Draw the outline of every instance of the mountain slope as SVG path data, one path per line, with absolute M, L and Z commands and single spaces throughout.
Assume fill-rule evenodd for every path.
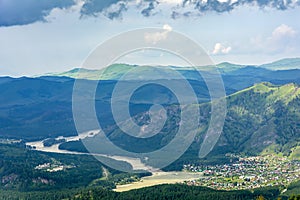
M 140 75 L 142 74 L 146 74 L 149 69 L 153 69 L 157 68 L 160 73 L 158 77 L 142 77 L 145 79 L 159 79 L 163 78 L 164 73 L 170 73 L 169 69 L 174 70 L 184 75 L 186 79 L 198 80 L 199 76 L 192 67 L 164 66 L 143 66 L 124 64 L 112 64 L 105 70 L 77 68 L 71 70 L 66 72 L 58 73 L 50 73 L 45 76 L 62 76 L 74 78 L 93 80 L 117 80 L 121 78 L 125 73 L 129 72 L 133 74 L 127 78 L 133 79 L 137 78 L 136 74 Z M 260 71 L 260 75 L 270 74 L 273 71 L 291 70 L 300 69 L 300 58 L 287 58 L 277 61 L 257 66 L 251 65 L 240 65 L 227 62 L 220 63 L 216 65 L 216 67 L 222 75 L 233 75 L 239 73 L 255 72 Z M 210 70 L 210 66 L 198 66 L 197 69 L 204 72 Z
M 293 84 L 287 84 L 282 86 L 278 86 L 267 83 L 260 83 L 249 88 L 242 90 L 227 97 L 227 114 L 222 134 L 213 152 L 214 154 L 238 153 L 243 152 L 253 154 L 258 154 L 271 145 L 276 145 L 282 148 L 287 146 L 290 147 L 295 146 L 300 139 L 300 115 L 299 111 L 300 105 L 300 90 L 299 85 Z M 116 143 L 131 150 L 134 146 L 136 152 L 152 149 L 160 148 L 170 141 L 174 137 L 174 133 L 178 129 L 179 111 L 175 106 L 167 107 L 167 111 L 172 113 L 168 119 L 164 128 L 157 136 L 156 141 L 154 137 L 146 143 L 137 139 L 131 139 L 126 136 L 117 128 L 108 134 L 110 139 Z M 207 128 L 210 118 L 210 104 L 205 103 L 200 106 L 202 126 Z M 147 124 L 148 113 L 144 113 L 136 116 L 136 120 L 138 124 Z M 196 139 L 197 147 L 201 145 L 202 140 L 205 135 L 200 133 Z
M 198 154 L 203 140 L 205 136 L 205 132 L 200 132 L 191 146 L 179 159 L 167 168 L 168 170 L 181 169 L 182 165 L 186 163 L 209 164 L 216 164 L 229 162 L 228 158 L 224 155 L 230 153 L 252 155 L 258 155 L 266 153 L 277 153 L 283 155 L 290 156 L 295 159 L 300 159 L 299 153 L 300 139 L 300 86 L 296 84 L 287 84 L 282 86 L 278 86 L 267 83 L 260 83 L 246 89 L 242 90 L 227 97 L 227 113 L 222 133 L 216 145 L 210 153 L 203 159 L 199 159 Z M 202 125 L 207 127 L 210 119 L 210 104 L 205 103 L 200 106 Z
M 60 76 L 47 76 L 32 78 L 23 77 L 19 78 L 0 77 L 0 95 L 5 98 L 0 98 L 0 137 L 8 137 L 33 139 L 37 139 L 57 136 L 62 135 L 74 135 L 76 132 L 72 116 L 72 95 L 74 79 L 69 77 L 75 77 L 79 69 L 76 69 Z M 283 85 L 289 83 L 295 83 L 300 84 L 300 69 L 292 70 L 282 70 L 274 71 L 263 68 L 248 66 L 233 65 L 229 63 L 220 63 L 219 68 L 223 70 L 222 75 L 226 94 L 229 95 L 261 82 L 270 82 L 274 84 Z M 138 83 L 145 79 L 149 78 L 148 70 L 153 69 L 150 74 L 159 74 L 150 78 L 155 79 L 162 78 L 161 80 L 166 81 L 175 86 L 183 82 L 179 79 L 166 79 L 164 75 L 172 75 L 170 71 L 159 70 L 163 67 L 140 67 L 132 65 L 115 64 L 105 74 L 106 78 L 116 80 L 102 80 L 96 94 L 96 106 L 101 102 L 105 112 L 103 116 L 105 120 L 110 113 L 110 101 L 112 92 L 119 78 L 128 70 L 133 70 L 134 72 L 125 83 L 125 87 Z M 131 99 L 132 113 L 144 112 L 149 106 L 149 104 L 162 102 L 167 105 L 175 103 L 174 95 L 169 95 L 170 91 L 166 88 L 160 87 L 157 85 L 153 84 L 147 87 L 144 87 L 136 91 Z M 171 69 L 174 69 L 182 75 L 194 89 L 198 97 L 199 103 L 208 102 L 210 98 L 206 85 L 204 81 L 197 71 L 186 68 L 172 66 Z M 98 78 L 98 71 L 83 70 L 82 77 L 85 84 L 92 84 L 94 80 L 88 80 Z M 85 94 L 87 97 L 92 94 Z
M 300 58 L 288 58 L 284 59 L 267 64 L 261 65 L 260 67 L 272 70 L 281 70 L 296 69 L 300 69 Z
M 300 115 L 299 111 L 300 105 L 300 90 L 299 85 L 293 84 L 289 84 L 281 86 L 277 86 L 267 83 L 261 83 L 249 88 L 229 96 L 227 99 L 228 111 L 222 135 L 218 143 L 218 151 L 240 152 L 255 153 L 253 154 L 259 153 L 271 145 L 275 145 L 279 147 L 292 146 L 296 145 L 299 140 L 300 142 Z M 282 147 L 279 151 L 285 151 Z
M 292 148 L 297 146 L 300 141 L 300 115 L 299 111 L 300 105 L 300 87 L 296 84 L 287 84 L 282 86 L 278 86 L 267 83 L 260 83 L 246 89 L 242 90 L 227 97 L 227 114 L 222 134 L 213 150 L 204 160 L 213 160 L 213 157 L 224 158 L 225 153 L 243 153 L 253 155 L 257 155 L 270 150 L 287 155 L 291 153 Z M 129 137 L 116 127 L 110 129 L 107 134 L 110 139 L 114 144 L 132 152 L 146 152 L 161 148 L 167 144 L 172 140 L 178 129 L 179 116 L 180 110 L 175 106 L 167 107 L 167 112 L 172 113 L 166 122 L 165 126 L 160 133 L 146 140 L 142 139 Z M 198 161 L 199 163 L 198 152 L 206 132 L 199 132 L 193 144 L 188 150 L 174 165 L 180 168 L 183 163 Z M 206 131 L 210 118 L 210 103 L 200 104 L 201 118 L 202 129 Z M 149 119 L 148 112 L 137 114 L 134 118 L 139 125 L 147 124 Z M 77 144 L 72 143 L 69 147 L 67 142 L 63 146 L 64 149 L 76 150 L 76 145 L 80 147 L 79 141 Z
M 58 73 L 50 73 L 45 75 L 50 76 L 57 76 L 61 77 L 61 76 L 73 78 L 82 79 L 95 80 L 99 80 L 101 76 L 102 81 L 103 80 L 113 80 L 120 79 L 121 75 L 122 75 L 135 67 L 134 65 L 120 64 L 114 64 L 110 66 L 108 70 L 104 71 L 105 70 L 96 70 L 80 68 L 76 68 L 66 72 Z

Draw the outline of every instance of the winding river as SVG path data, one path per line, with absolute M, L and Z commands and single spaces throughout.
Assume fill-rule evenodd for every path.
M 144 164 L 144 162 L 143 164 L 139 158 L 135 158 L 123 156 L 115 156 L 103 154 L 97 154 L 85 153 L 73 151 L 63 150 L 59 149 L 59 145 L 62 143 L 56 144 L 55 144 L 49 147 L 45 147 L 43 143 L 45 141 L 43 140 L 39 140 L 41 141 L 28 142 L 25 144 L 34 148 L 32 149 L 39 151 L 56 153 L 71 154 L 91 155 L 107 157 L 118 161 L 124 161 L 132 165 L 133 170 L 144 170 L 153 172 L 154 171 L 158 171 L 158 170 Z M 90 130 L 92 131 L 85 132 L 80 134 L 76 136 L 66 137 L 60 136 L 55 139 L 61 139 L 65 139 L 66 142 L 75 141 L 89 137 L 93 137 L 99 133 L 99 130 Z
M 169 184 L 180 183 L 189 180 L 194 180 L 203 177 L 202 173 L 179 172 L 173 171 L 175 172 L 164 172 L 160 170 L 154 168 L 150 166 L 144 165 L 139 158 L 135 158 L 123 156 L 114 156 L 103 154 L 95 154 L 78 152 L 58 149 L 60 144 L 55 144 L 49 147 L 45 147 L 43 143 L 45 141 L 43 140 L 40 141 L 28 142 L 25 144 L 34 148 L 32 149 L 39 151 L 57 153 L 68 154 L 89 155 L 93 155 L 107 157 L 119 161 L 124 161 L 130 164 L 134 170 L 144 170 L 152 172 L 151 176 L 144 177 L 139 181 L 133 183 L 122 185 L 117 185 L 117 188 L 113 191 L 121 192 L 130 190 L 135 189 L 161 184 Z M 65 139 L 66 142 L 75 141 L 89 137 L 93 137 L 100 132 L 98 130 L 93 130 L 86 132 L 82 133 L 77 136 L 66 137 L 60 136 L 55 139 Z

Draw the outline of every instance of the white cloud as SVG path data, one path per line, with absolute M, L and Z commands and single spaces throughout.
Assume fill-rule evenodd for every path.
M 168 31 L 172 31 L 172 27 L 168 24 L 164 24 L 163 27 L 164 30 Z
M 295 30 L 291 27 L 285 24 L 281 24 L 280 26 L 276 27 L 268 37 L 264 36 L 258 36 L 254 38 L 251 39 L 251 45 L 253 45 L 253 47 L 256 47 L 257 51 L 261 51 L 267 53 L 281 53 L 293 51 L 298 48 L 297 47 L 298 41 L 299 39 L 297 31 Z
M 233 4 L 238 2 L 238 0 L 231 0 L 230 3 Z
M 161 3 L 174 4 L 176 5 L 184 3 L 183 2 L 183 0 L 160 0 L 159 2 Z
M 221 3 L 225 3 L 229 1 L 228 0 L 217 0 Z
M 148 43 L 156 44 L 158 42 L 166 39 L 168 35 L 169 32 L 172 31 L 172 27 L 170 25 L 166 24 L 164 25 L 162 26 L 164 27 L 162 27 L 164 31 L 161 31 L 153 33 L 146 33 L 144 37 L 145 41 Z
M 271 39 L 274 40 L 280 39 L 286 37 L 294 37 L 296 34 L 297 33 L 293 28 L 288 26 L 284 24 L 283 24 L 279 26 L 272 32 L 272 36 Z
M 214 51 L 213 49 L 212 54 L 216 55 L 217 54 L 228 54 L 232 49 L 232 47 L 230 46 L 225 46 L 224 44 L 220 43 L 216 43 L 214 47 Z

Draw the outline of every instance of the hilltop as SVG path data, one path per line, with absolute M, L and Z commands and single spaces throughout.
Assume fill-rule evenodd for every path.
M 300 138 L 300 116 L 299 112 L 300 100 L 300 88 L 298 84 L 292 83 L 280 86 L 264 82 L 245 89 L 230 95 L 227 98 L 227 114 L 222 134 L 213 150 L 205 160 L 212 161 L 214 156 L 221 157 L 228 153 L 233 153 L 251 155 L 259 155 L 265 153 L 275 153 L 288 156 L 292 155 L 296 156 L 298 149 Z M 178 111 L 176 107 L 170 106 L 166 110 L 174 115 L 166 122 L 163 130 L 157 135 L 146 140 L 141 140 L 128 136 L 116 127 L 110 130 L 108 134 L 110 140 L 119 145 L 124 149 L 136 152 L 146 152 L 163 147 L 171 141 L 178 127 Z M 199 162 L 198 152 L 204 137 L 210 118 L 210 103 L 199 104 L 201 112 L 201 124 L 203 132 L 200 131 L 193 144 L 189 149 L 173 166 L 182 167 L 182 163 L 193 162 Z M 147 124 L 148 112 L 137 114 L 134 118 L 138 124 Z M 64 149 L 75 150 L 81 146 L 80 142 L 66 143 L 62 146 Z
M 125 64 L 119 63 L 117 64 L 113 64 L 109 66 L 105 69 L 96 69 L 76 68 L 65 72 L 53 73 L 49 73 L 44 76 L 63 76 L 73 78 L 92 80 L 117 80 L 121 78 L 125 73 L 130 72 L 134 74 L 126 78 L 133 79 L 137 78 L 136 74 L 140 75 L 142 74 L 146 74 L 148 70 L 158 69 L 158 77 L 152 77 L 150 79 L 159 79 L 164 77 L 165 73 L 170 73 L 170 69 L 179 72 L 183 75 L 188 79 L 198 79 L 199 75 L 192 73 L 196 69 L 192 67 L 180 66 L 144 66 Z M 274 71 L 287 70 L 291 70 L 300 69 L 300 58 L 288 58 L 280 60 L 274 62 L 261 65 L 242 65 L 225 62 L 220 63 L 215 66 L 219 71 L 222 74 L 242 73 L 245 69 L 249 72 L 250 68 L 252 72 L 259 70 L 260 72 L 267 73 L 269 70 Z M 211 70 L 212 66 L 198 66 L 195 68 L 203 72 Z M 150 77 L 143 77 L 139 78 L 149 79 Z
M 272 70 L 280 70 L 295 69 L 299 69 L 300 67 L 300 58 L 284 58 L 286 59 L 281 59 L 281 60 L 266 64 L 260 66 L 260 67 Z
M 289 155 L 291 148 L 297 146 L 300 139 L 300 126 L 299 122 L 300 118 L 299 110 L 300 100 L 300 92 L 299 85 L 291 83 L 282 86 L 278 86 L 268 83 L 260 83 L 231 95 L 227 96 L 227 115 L 222 135 L 218 143 L 217 151 L 228 152 L 244 152 L 250 154 L 258 154 L 271 148 L 278 153 L 280 152 Z

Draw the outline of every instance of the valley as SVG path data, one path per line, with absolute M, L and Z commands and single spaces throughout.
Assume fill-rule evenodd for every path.
M 199 74 L 187 67 L 171 67 L 186 78 L 196 94 L 198 103 L 192 107 L 200 110 L 200 125 L 191 144 L 185 152 L 171 164 L 161 169 L 156 167 L 149 160 L 147 153 L 161 148 L 170 143 L 176 134 L 180 124 L 180 113 L 189 110 L 190 106 L 179 107 L 177 97 L 166 88 L 153 84 L 137 89 L 132 96 L 129 105 L 130 115 L 135 123 L 142 127 L 141 136 L 150 122 L 149 109 L 153 104 L 161 103 L 166 112 L 167 119 L 159 134 L 146 138 L 138 138 L 125 134 L 115 121 L 111 109 L 111 102 L 113 90 L 122 74 L 138 66 L 123 64 L 114 65 L 99 82 L 95 96 L 95 108 L 103 133 L 99 134 L 98 127 L 85 123 L 86 130 L 78 134 L 72 115 L 72 91 L 78 69 L 63 73 L 31 78 L 25 77 L 18 78 L 0 77 L 0 87 L 1 95 L 6 97 L 0 99 L 0 195 L 6 199 L 17 199 L 21 196 L 28 199 L 33 195 L 43 199 L 45 190 L 49 195 L 49 199 L 55 199 L 53 193 L 59 190 L 60 199 L 90 199 L 89 195 L 94 194 L 104 198 L 112 197 L 115 199 L 142 195 L 148 191 L 165 190 L 167 195 L 177 193 L 172 189 L 177 188 L 179 195 L 189 194 L 194 197 L 203 194 L 207 200 L 213 195 L 229 199 L 233 196 L 242 199 L 254 199 L 261 195 L 270 199 L 281 197 L 286 199 L 293 194 L 300 194 L 300 149 L 300 116 L 299 112 L 300 102 L 300 70 L 294 68 L 293 64 L 284 66 L 277 62 L 266 66 L 247 66 L 224 63 L 217 65 L 223 79 L 226 92 L 227 113 L 221 135 L 211 152 L 205 158 L 199 158 L 198 153 L 205 138 L 211 115 L 211 103 L 207 86 Z M 100 72 L 86 69 L 79 79 L 88 86 L 94 84 Z M 135 77 L 143 77 L 145 71 L 139 71 L 123 83 L 129 87 L 140 82 Z M 131 153 L 120 154 L 114 148 L 108 148 L 107 142 L 103 140 L 103 134 L 116 146 Z M 87 91 L 82 91 L 82 105 L 94 96 Z M 172 80 L 163 80 L 178 86 L 183 80 L 176 79 Z M 111 166 L 122 166 L 125 172 Z M 154 78 L 163 79 L 164 70 L 162 75 Z M 125 128 L 131 129 L 124 120 Z M 18 196 L 11 196 L 15 191 Z M 185 136 L 191 134 L 186 131 Z M 161 161 L 167 158 L 161 157 Z
M 44 143 L 45 140 L 40 140 L 42 141 L 27 142 L 26 145 L 29 148 L 37 151 L 53 153 L 67 154 L 84 155 L 100 156 L 109 158 L 118 161 L 123 161 L 130 164 L 131 165 L 133 170 L 139 170 L 156 171 L 151 166 L 147 166 L 143 163 L 141 161 L 139 158 L 132 158 L 118 155 L 100 154 L 88 153 L 72 151 L 64 150 L 60 149 L 59 147 L 62 143 L 55 144 L 51 146 L 45 146 Z M 58 140 L 63 139 L 67 142 L 74 141 L 79 141 L 88 137 L 92 138 L 93 137 L 100 131 L 98 130 L 94 130 L 82 133 L 77 136 L 72 136 L 68 137 L 60 136 L 54 139 Z
M 62 143 L 55 144 L 49 147 L 44 145 L 44 140 L 41 141 L 29 142 L 26 143 L 27 148 L 37 151 L 52 153 L 84 155 L 101 156 L 116 160 L 117 161 L 123 161 L 130 164 L 133 170 L 143 170 L 148 171 L 152 173 L 152 175 L 145 177 L 141 178 L 139 181 L 128 184 L 120 184 L 122 185 L 117 184 L 114 191 L 119 192 L 128 191 L 133 189 L 137 189 L 150 186 L 164 184 L 169 184 L 182 183 L 186 181 L 198 179 L 203 176 L 203 173 L 192 173 L 181 171 L 176 171 L 164 172 L 158 169 L 154 169 L 153 167 L 145 165 L 139 158 L 133 158 L 122 156 L 115 155 L 115 156 L 104 154 L 100 154 L 86 153 L 73 151 L 63 150 L 59 149 L 59 145 Z M 89 131 L 85 133 L 79 134 L 78 136 L 64 137 L 59 137 L 55 139 L 57 140 L 63 139 L 67 142 L 74 141 L 78 141 L 87 137 L 94 137 L 97 133 L 98 130 L 92 130 L 94 131 Z M 46 163 L 38 167 L 51 171 L 52 171 L 58 168 L 58 166 L 54 169 Z
M 222 165 L 208 166 L 197 166 L 188 164 L 184 166 L 184 171 L 195 172 L 201 172 L 205 175 L 197 180 L 193 180 L 185 182 L 188 185 L 204 186 L 220 190 L 241 190 L 259 188 L 273 186 L 279 186 L 284 188 L 282 192 L 286 192 L 289 185 L 300 180 L 300 161 L 289 159 L 291 158 L 270 154 L 272 155 L 266 155 L 251 157 L 245 157 L 234 155 L 227 155 L 239 159 L 234 162 Z
M 117 184 L 116 189 L 112 190 L 118 192 L 123 192 L 136 189 L 153 186 L 155 185 L 170 184 L 175 184 L 198 180 L 203 177 L 203 173 L 201 172 L 191 172 L 181 171 L 165 172 L 159 171 L 161 172 L 152 172 L 152 176 L 142 177 L 139 181 L 127 184 L 122 185 L 118 185 Z
M 40 140 L 51 137 L 66 136 L 77 136 L 72 114 L 72 92 L 74 84 L 74 77 L 82 74 L 82 82 L 88 86 L 93 84 L 97 75 L 94 71 L 86 70 L 78 75 L 78 69 L 73 71 L 67 72 L 59 76 L 49 74 L 46 76 L 13 78 L 9 77 L 0 77 L 0 87 L 1 95 L 6 98 L 0 98 L 0 137 L 4 138 L 19 139 L 24 139 L 28 141 Z M 217 65 L 224 82 L 224 86 L 227 96 L 259 83 L 264 82 L 269 82 L 276 85 L 284 85 L 290 83 L 300 84 L 300 70 L 296 68 L 296 64 L 289 68 L 281 70 L 272 70 L 272 66 L 268 66 L 268 69 L 257 66 L 237 65 L 226 63 Z M 138 66 L 122 64 L 112 66 L 111 70 L 104 74 L 107 78 L 100 79 L 95 97 L 97 109 L 102 114 L 99 116 L 104 126 L 109 126 L 111 123 L 110 101 L 113 89 L 117 82 L 117 78 L 121 76 L 127 71 Z M 152 84 L 151 86 L 137 91 L 131 100 L 132 112 L 133 115 L 146 111 L 153 102 L 158 102 L 168 105 L 176 103 L 176 99 L 171 95 L 169 90 Z M 199 103 L 210 102 L 210 97 L 206 85 L 199 73 L 191 68 L 187 67 L 174 67 L 189 83 L 196 92 Z M 124 82 L 125 87 L 138 83 L 138 80 L 130 79 Z M 167 80 L 172 86 L 180 85 L 183 80 Z M 91 98 L 92 94 L 82 91 L 83 97 L 87 99 Z M 139 71 L 134 74 L 133 78 L 143 74 L 148 72 Z M 90 127 L 86 131 L 98 128 L 96 127 Z M 161 76 L 156 78 L 163 78 L 163 73 Z M 111 76 L 117 74 L 116 77 Z M 205 73 L 205 66 L 203 70 Z

